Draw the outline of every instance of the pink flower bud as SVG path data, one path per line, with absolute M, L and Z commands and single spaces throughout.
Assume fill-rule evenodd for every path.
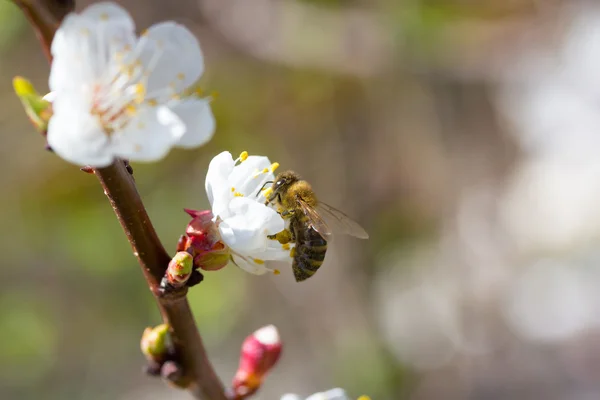
M 246 338 L 242 346 L 238 369 L 233 380 L 232 389 L 236 399 L 243 399 L 255 393 L 260 387 L 265 377 L 279 359 L 282 348 L 282 344 L 276 327 L 272 325 L 268 325 L 258 330 Z
M 187 239 L 181 239 L 178 243 L 178 249 L 184 249 L 191 252 L 194 257 L 194 266 L 203 270 L 212 271 L 218 270 L 226 266 L 230 260 L 230 250 L 222 241 L 217 227 L 213 220 L 213 215 L 210 210 L 200 211 L 186 209 L 185 211 L 193 218 L 187 227 L 186 231 Z

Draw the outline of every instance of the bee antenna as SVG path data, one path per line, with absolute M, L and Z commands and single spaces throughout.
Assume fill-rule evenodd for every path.
M 267 184 L 271 184 L 275 182 L 273 181 L 268 181 L 264 183 L 261 187 L 257 193 L 255 197 L 258 197 L 264 188 Z

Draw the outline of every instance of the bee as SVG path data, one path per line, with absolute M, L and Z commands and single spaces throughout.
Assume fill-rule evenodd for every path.
M 274 235 L 269 235 L 269 239 L 277 240 L 282 244 L 294 242 L 295 246 L 292 253 L 293 261 L 292 267 L 296 282 L 304 281 L 314 275 L 323 263 L 327 249 L 327 243 L 333 233 L 332 228 L 338 233 L 342 233 L 366 240 L 369 236 L 362 227 L 342 212 L 318 200 L 310 184 L 293 171 L 286 171 L 279 174 L 276 178 L 271 187 L 264 191 L 266 199 L 265 206 L 273 202 L 278 207 L 280 215 L 285 219 L 289 219 L 289 227 Z

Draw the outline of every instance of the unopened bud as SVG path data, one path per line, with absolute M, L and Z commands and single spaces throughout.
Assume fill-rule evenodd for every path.
M 265 377 L 277 362 L 281 354 L 282 346 L 279 334 L 275 326 L 269 325 L 258 330 L 251 335 L 247 337 L 242 345 L 239 366 L 232 383 L 232 389 L 237 399 L 243 399 L 255 393 L 260 387 Z
M 213 215 L 210 210 L 200 211 L 186 209 L 186 211 L 192 218 L 186 229 L 187 240 L 180 239 L 178 243 L 178 249 L 184 248 L 193 254 L 194 258 L 194 266 L 207 271 L 216 271 L 226 266 L 230 260 L 230 250 L 223 242 L 217 227 L 213 220 Z
M 185 251 L 180 251 L 173 257 L 168 266 L 166 273 L 168 283 L 175 287 L 180 287 L 184 285 L 187 281 L 192 273 L 193 265 L 193 259 L 192 255 Z
M 52 115 L 52 105 L 50 101 L 39 95 L 31 83 L 31 82 L 21 77 L 18 76 L 13 79 L 13 87 L 23 106 L 27 115 L 38 131 L 45 135 L 47 131 L 49 121 Z
M 140 344 L 141 350 L 148 360 L 160 362 L 164 359 L 168 352 L 167 343 L 167 338 L 169 327 L 167 324 L 162 324 L 153 328 L 149 327 L 144 330 Z

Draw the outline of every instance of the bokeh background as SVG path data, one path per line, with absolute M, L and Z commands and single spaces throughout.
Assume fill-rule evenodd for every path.
M 377 400 L 424 399 L 600 399 L 600 10 L 598 2 L 547 0 L 213 0 L 123 0 L 141 30 L 159 20 L 172 19 L 187 25 L 200 39 L 206 58 L 205 88 L 220 94 L 214 102 L 218 131 L 212 143 L 194 151 L 174 151 L 160 164 L 133 164 L 139 190 L 162 240 L 171 253 L 188 220 L 182 208 L 207 208 L 203 179 L 210 159 L 222 150 L 265 155 L 309 179 L 322 199 L 352 215 L 372 234 L 368 242 L 340 236 L 330 246 L 326 264 L 313 279 L 297 285 L 287 269 L 279 276 L 253 277 L 232 266 L 207 275 L 204 283 L 190 291 L 190 302 L 218 373 L 227 384 L 237 368 L 239 346 L 246 335 L 265 324 L 277 324 L 285 343 L 284 355 L 256 399 L 277 399 L 288 391 L 304 395 L 341 385 L 354 397 L 367 393 Z M 189 395 L 143 375 L 138 341 L 145 326 L 159 324 L 159 315 L 125 237 L 96 179 L 46 152 L 12 92 L 11 77 L 23 74 L 45 91 L 49 69 L 33 33 L 14 5 L 0 1 L 0 215 L 2 264 L 0 274 L 0 399 L 189 399 Z M 80 0 L 78 10 L 90 3 Z

